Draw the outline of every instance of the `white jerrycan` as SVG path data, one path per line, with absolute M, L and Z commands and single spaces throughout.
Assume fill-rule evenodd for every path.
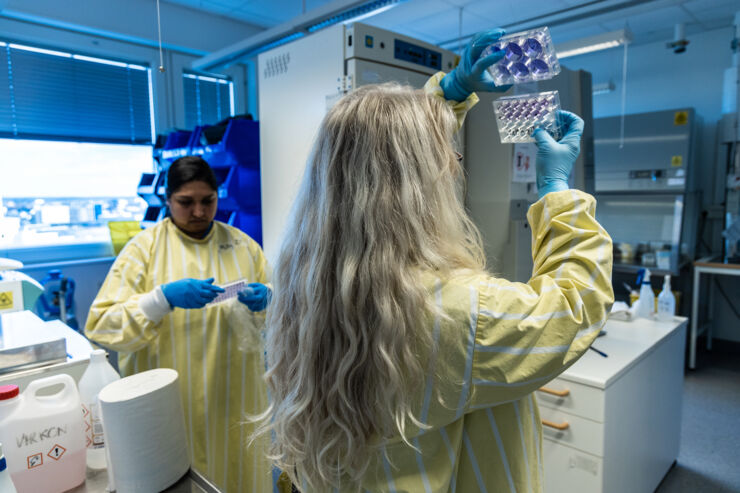
M 61 374 L 32 381 L 20 396 L 16 386 L 5 386 L 0 394 L 0 439 L 8 464 L 8 468 L 18 493 L 59 493 L 72 489 L 85 481 L 85 441 L 84 424 L 80 398 L 74 380 L 69 375 Z M 62 388 L 51 395 L 47 393 L 60 386 Z

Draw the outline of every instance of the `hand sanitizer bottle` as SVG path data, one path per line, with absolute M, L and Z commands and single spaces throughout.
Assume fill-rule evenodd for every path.
M 651 285 L 650 278 L 651 274 L 649 269 L 645 269 L 645 272 L 640 289 L 640 294 L 638 302 L 638 307 L 636 312 L 636 316 L 645 318 L 649 318 L 655 311 L 655 296 Z
M 658 300 L 658 319 L 662 321 L 671 321 L 675 315 L 676 301 L 671 289 L 670 275 L 665 275 L 663 289 L 659 295 Z

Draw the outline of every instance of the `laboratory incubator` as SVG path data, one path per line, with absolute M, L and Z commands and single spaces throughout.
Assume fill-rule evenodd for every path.
M 262 197 L 264 251 L 271 262 L 275 261 L 282 233 L 319 125 L 326 112 L 343 94 L 362 85 L 394 81 L 421 88 L 431 75 L 439 71 L 449 72 L 456 64 L 456 54 L 428 43 L 360 23 L 349 26 L 340 25 L 320 31 L 260 54 L 258 60 Z M 586 123 L 581 155 L 575 164 L 573 186 L 588 191 L 593 189 L 593 145 L 590 73 L 571 70 L 558 66 L 559 75 L 548 80 L 535 80 L 518 84 L 506 93 L 479 93 L 480 103 L 470 111 L 457 137 L 468 176 L 465 201 L 470 214 L 484 237 L 489 268 L 512 280 L 526 281 L 532 273 L 531 236 L 526 219 L 526 210 L 538 197 L 531 184 L 513 182 L 511 169 L 515 145 L 501 143 L 492 102 L 502 97 L 558 91 L 560 106 L 583 117 Z M 542 57 L 554 64 L 547 51 Z
M 455 54 L 431 44 L 360 23 L 349 25 L 337 25 L 317 32 L 260 54 L 258 58 L 260 141 L 262 165 L 261 170 L 264 251 L 269 261 L 274 264 L 279 247 L 280 237 L 296 194 L 311 147 L 320 123 L 326 112 L 342 95 L 356 87 L 369 84 L 394 81 L 421 88 L 431 75 L 439 71 L 449 72 L 455 65 Z

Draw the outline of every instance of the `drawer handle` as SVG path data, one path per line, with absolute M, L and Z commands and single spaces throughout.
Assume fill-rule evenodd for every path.
M 556 390 L 545 387 L 540 387 L 539 391 L 559 397 L 567 397 L 570 393 L 569 389 L 560 390 Z
M 545 426 L 556 429 L 562 431 L 568 429 L 570 425 L 567 421 L 565 421 L 561 423 L 555 423 L 551 421 L 543 419 L 541 420 L 544 426 Z

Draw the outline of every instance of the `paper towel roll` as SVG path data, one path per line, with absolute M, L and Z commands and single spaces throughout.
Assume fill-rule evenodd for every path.
M 188 471 L 190 464 L 187 447 L 184 417 L 178 383 L 178 373 L 171 369 L 154 369 L 130 376 L 111 383 L 102 389 L 99 396 L 106 446 L 109 450 L 111 467 L 117 493 L 135 493 L 158 492 L 172 485 Z

